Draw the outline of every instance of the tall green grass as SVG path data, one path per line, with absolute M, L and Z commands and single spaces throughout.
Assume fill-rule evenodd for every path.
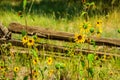
M 79 27 L 80 23 L 84 22 L 84 20 L 79 16 L 75 17 L 74 16 L 72 20 L 70 20 L 66 18 L 56 19 L 54 14 L 49 15 L 49 16 L 45 14 L 29 14 L 31 15 L 27 15 L 27 22 L 29 26 L 39 26 L 41 27 L 53 29 L 53 30 L 58 31 L 69 32 L 74 33 L 79 31 Z M 103 21 L 103 27 L 102 25 L 103 30 L 102 37 L 115 38 L 120 38 L 119 36 L 120 36 L 117 31 L 120 27 L 119 28 L 120 24 L 120 18 L 119 20 L 120 15 L 119 14 L 120 12 L 116 11 L 115 11 L 111 13 L 106 16 L 95 16 L 89 19 L 90 23 L 92 23 L 94 26 L 96 22 L 99 18 L 100 19 Z M 24 19 L 26 18 L 18 16 L 18 12 L 13 11 L 15 10 L 8 11 L 4 10 L 6 11 L 1 11 L 0 14 L 0 20 L 4 25 L 8 27 L 8 25 L 12 22 L 16 22 L 20 23 L 24 25 L 25 23 Z

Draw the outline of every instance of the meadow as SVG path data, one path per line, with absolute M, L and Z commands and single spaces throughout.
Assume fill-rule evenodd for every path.
M 90 45 L 86 43 L 83 35 L 86 37 L 90 37 L 92 36 L 96 37 L 111 38 L 120 39 L 120 11 L 117 9 L 115 9 L 107 14 L 108 15 L 100 14 L 92 14 L 92 16 L 86 15 L 90 18 L 87 22 L 83 15 L 82 18 L 80 14 L 75 8 L 77 14 L 74 14 L 74 12 L 69 13 L 60 11 L 61 12 L 56 12 L 57 9 L 52 10 L 48 10 L 48 6 L 47 8 L 41 4 L 40 8 L 45 10 L 43 12 L 36 9 L 35 3 L 32 4 L 32 2 L 18 4 L 16 3 L 12 3 L 5 1 L 7 2 L 1 2 L 0 5 L 0 21 L 4 26 L 8 27 L 11 22 L 16 22 L 25 25 L 35 26 L 39 26 L 44 28 L 51 29 L 55 31 L 59 31 L 72 33 L 77 34 L 75 33 L 79 34 L 75 36 L 75 43 L 61 41 L 38 38 L 35 36 L 29 36 L 28 37 L 26 33 L 20 33 L 23 35 L 19 35 L 13 34 L 12 39 L 16 39 L 22 41 L 25 48 L 21 47 L 12 46 L 12 44 L 1 44 L 0 49 L 0 80 L 120 80 L 120 57 L 109 55 L 110 56 L 104 55 L 100 56 L 94 53 L 85 55 L 81 53 L 74 55 L 74 49 L 77 48 L 81 49 L 86 48 L 96 50 L 102 50 L 104 54 L 104 52 L 108 52 L 112 54 L 115 54 L 120 55 L 120 47 L 105 46 L 105 45 L 101 46 L 95 45 Z M 70 49 L 67 53 L 63 54 L 55 52 L 53 52 L 46 51 L 43 49 L 39 51 L 37 50 L 35 42 L 54 44 L 57 45 L 64 46 Z M 5 47 L 9 46 L 10 49 L 17 50 L 17 52 L 15 53 Z M 84 32 L 84 30 L 83 29 L 85 29 L 90 26 L 90 33 L 89 30 Z M 62 10 L 64 11 L 63 7 L 58 7 L 58 11 Z M 24 50 L 22 51 L 26 50 L 26 53 L 21 54 L 20 51 Z M 96 25 L 97 23 L 98 21 L 101 25 Z M 93 31 L 97 31 L 94 34 Z M 79 40 L 78 36 L 79 36 L 81 40 Z M 32 7 L 30 8 L 31 3 Z M 80 32 L 82 35 L 79 35 Z M 37 2 L 36 5 L 38 6 Z M 30 4 L 27 6 L 25 5 Z M 98 28 L 95 27 L 98 26 Z M 71 11 L 71 6 L 70 9 Z M 72 16 L 70 15 L 73 14 Z

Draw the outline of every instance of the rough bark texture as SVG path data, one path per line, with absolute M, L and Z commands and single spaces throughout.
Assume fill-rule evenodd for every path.
M 0 21 L 0 38 L 1 38 L 5 35 L 6 31 L 5 32 L 4 27 Z
M 4 27 L 0 21 L 0 38 L 9 39 L 11 39 L 11 32 L 9 32 L 8 28 Z
M 28 26 L 26 32 L 27 30 L 28 35 L 38 34 L 37 35 L 38 37 L 43 38 L 57 40 L 66 41 L 70 42 L 74 42 L 74 34 L 65 32 L 58 32 L 48 29 L 40 27 L 36 27 Z M 110 38 L 112 39 L 104 38 L 91 37 L 91 39 L 93 39 L 96 43 L 98 45 L 102 45 L 115 46 L 120 47 L 120 39 L 114 39 Z M 22 25 L 18 23 L 11 23 L 8 28 L 11 32 L 16 33 L 22 34 L 20 33 L 22 32 L 20 31 L 25 30 L 25 25 Z M 87 43 L 87 40 L 86 41 Z

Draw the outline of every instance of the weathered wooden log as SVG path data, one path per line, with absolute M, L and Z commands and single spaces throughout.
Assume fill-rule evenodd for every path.
M 61 40 L 68 41 L 74 41 L 73 37 L 74 39 L 74 34 L 72 34 L 64 32 L 55 32 L 55 31 L 44 28 L 38 27 L 29 27 L 31 26 L 27 27 L 27 31 L 28 35 L 32 35 L 36 33 L 38 37 L 49 39 Z M 18 23 L 11 23 L 8 28 L 11 32 L 16 33 L 20 33 L 21 35 L 21 31 L 25 30 L 25 27 L 27 26 L 23 25 L 22 25 Z
M 43 38 L 56 40 L 60 40 L 65 41 L 74 42 L 74 34 L 65 32 L 57 32 L 49 29 L 38 27 L 36 27 L 28 26 L 26 32 L 27 30 L 28 35 L 32 35 L 36 33 L 38 37 Z M 91 39 L 93 39 L 96 43 L 98 45 L 102 45 L 115 46 L 120 47 L 120 39 L 113 39 L 103 38 L 91 37 Z M 22 25 L 18 23 L 10 23 L 8 28 L 11 32 L 16 33 L 22 34 L 20 33 L 22 32 L 20 31 L 25 30 L 25 25 Z
M 37 44 L 36 48 L 37 46 L 38 50 L 43 50 L 44 49 L 46 51 L 58 52 L 63 53 L 67 53 L 71 50 L 63 46 L 58 46 L 50 44 L 44 43 L 39 43 L 40 44 Z M 100 52 L 92 50 L 82 49 L 73 49 L 72 53 L 77 54 L 82 53 L 83 54 L 87 54 L 92 53 L 100 55 L 105 55 L 103 54 L 108 55 L 120 57 L 120 55 L 103 52 Z M 10 43 L 14 46 L 17 46 L 24 47 L 23 43 L 21 42 L 23 41 L 15 40 L 4 40 L 0 39 L 0 44 L 9 43 Z
M 6 29 L 5 25 L 4 27 L 0 21 L 0 38 L 9 39 L 11 39 L 11 31 L 10 33 L 7 27 Z

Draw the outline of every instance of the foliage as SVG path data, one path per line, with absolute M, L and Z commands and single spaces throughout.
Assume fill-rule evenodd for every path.
M 81 8 L 80 6 L 81 2 L 77 0 L 68 0 L 68 3 L 65 3 L 65 0 L 64 1 L 60 0 L 41 0 L 40 4 L 38 5 L 36 4 L 38 3 L 33 4 L 33 10 L 35 9 L 36 5 L 41 7 L 45 9 L 47 9 L 43 7 L 43 5 L 49 7 L 43 15 L 41 14 L 43 13 L 32 12 L 35 14 L 26 14 L 26 20 L 28 24 L 33 25 L 41 25 L 45 27 L 49 27 L 50 26 L 55 29 L 58 30 L 73 32 L 78 32 L 83 35 L 81 35 L 76 37 L 77 39 L 75 40 L 81 39 L 81 36 L 85 35 L 84 36 L 85 39 L 79 42 L 74 44 L 72 43 L 65 43 L 52 41 L 39 39 L 38 38 L 36 34 L 31 37 L 27 35 L 26 31 L 21 31 L 22 35 L 17 36 L 17 38 L 21 39 L 23 43 L 24 47 L 24 48 L 15 47 L 10 44 L 11 43 L 8 44 L 0 45 L 0 79 L 9 80 L 7 79 L 20 80 L 30 80 L 28 79 L 35 80 L 64 80 L 62 79 L 69 80 L 74 80 L 72 79 L 79 80 L 98 80 L 96 79 L 104 80 L 108 80 L 112 79 L 114 80 L 118 80 L 120 79 L 119 68 L 120 61 L 119 57 L 108 56 L 106 55 L 100 56 L 94 53 L 92 54 L 87 53 L 89 54 L 83 55 L 80 51 L 80 54 L 74 55 L 74 50 L 75 48 L 79 48 L 81 49 L 85 47 L 85 48 L 97 50 L 101 50 L 100 47 L 96 45 L 95 41 L 90 39 L 90 37 L 99 35 L 103 36 L 102 31 L 104 33 L 101 28 L 103 26 L 101 23 L 101 19 L 104 19 L 105 24 L 112 24 L 111 17 L 108 19 L 105 17 L 99 18 L 99 16 L 97 16 L 97 20 L 95 17 L 91 18 L 90 19 L 90 15 L 89 11 L 91 11 L 91 8 L 88 9 L 90 10 L 84 11 L 83 7 L 85 7 L 87 10 L 86 5 L 92 6 L 92 5 L 96 4 L 96 0 L 92 0 L 95 2 L 90 2 L 86 0 L 86 4 L 83 4 Z M 26 0 L 24 0 L 22 3 L 21 9 L 17 7 L 16 8 L 14 12 L 14 10 L 8 13 L 0 11 L 3 16 L 2 15 L 2 19 L 0 15 L 0 17 L 4 23 L 10 22 L 14 20 L 15 20 L 22 23 L 23 25 L 25 18 L 24 12 L 23 14 L 22 12 L 22 17 L 18 15 L 16 11 L 21 11 L 21 13 L 23 8 L 27 13 L 30 3 Z M 70 48 L 69 52 L 61 56 L 60 55 L 59 53 L 47 52 L 43 49 L 40 51 L 37 50 L 36 45 L 37 39 L 41 42 L 45 42 L 67 46 Z M 68 16 L 67 12 L 68 10 L 69 15 L 73 14 L 77 12 L 80 14 L 79 17 L 71 18 L 74 20 L 68 20 L 68 18 L 64 18 L 63 17 L 63 16 L 58 19 L 54 18 L 58 15 L 64 15 L 64 17 Z M 105 52 L 110 51 L 110 52 L 115 54 L 119 53 L 119 50 L 110 48 L 111 50 L 107 49 L 109 48 L 105 46 L 101 49 Z M 118 34 L 118 39 L 119 37 L 119 29 L 115 28 L 118 30 L 114 30 L 115 35 L 112 33 L 111 37 L 116 37 Z M 81 21 L 81 15 L 84 16 L 86 15 L 86 13 L 89 18 L 87 22 L 83 17 Z M 11 48 L 21 50 L 14 53 L 10 50 Z M 73 9 L 77 8 L 78 6 L 81 12 L 83 9 L 83 13 L 79 13 L 79 11 Z M 47 12 L 49 12 L 53 14 L 53 15 L 49 16 L 45 16 Z M 89 46 L 89 45 L 83 42 L 87 41 L 93 45 L 94 46 Z M 53 7 L 55 7 L 53 10 L 50 6 L 52 5 L 49 3 L 54 3 L 54 5 L 52 4 Z M 116 22 L 120 22 L 118 18 L 115 18 L 114 21 L 117 20 Z M 26 50 L 25 54 L 21 54 L 20 52 Z M 67 6 L 67 11 L 63 9 L 61 9 L 65 7 L 66 8 Z M 66 4 L 60 7 L 61 3 L 62 3 Z M 104 26 L 104 30 L 106 27 L 110 29 L 110 27 Z M 105 0 L 101 0 L 102 2 L 106 2 Z M 109 4 L 112 0 L 108 0 Z M 5 16 L 5 20 L 3 20 L 4 15 Z M 110 30 L 106 30 L 105 35 L 107 31 L 109 31 Z M 73 8 L 74 4 L 76 6 Z M 54 12 L 55 12 L 56 15 L 54 15 Z M 44 5 L 44 3 L 46 4 L 48 5 Z M 8 21 L 6 22 L 6 18 Z M 16 39 L 16 36 L 12 36 L 15 37 Z M 118 23 L 117 26 L 119 26 Z M 59 3 L 59 8 L 58 6 Z M 65 13 L 63 12 L 66 11 Z

